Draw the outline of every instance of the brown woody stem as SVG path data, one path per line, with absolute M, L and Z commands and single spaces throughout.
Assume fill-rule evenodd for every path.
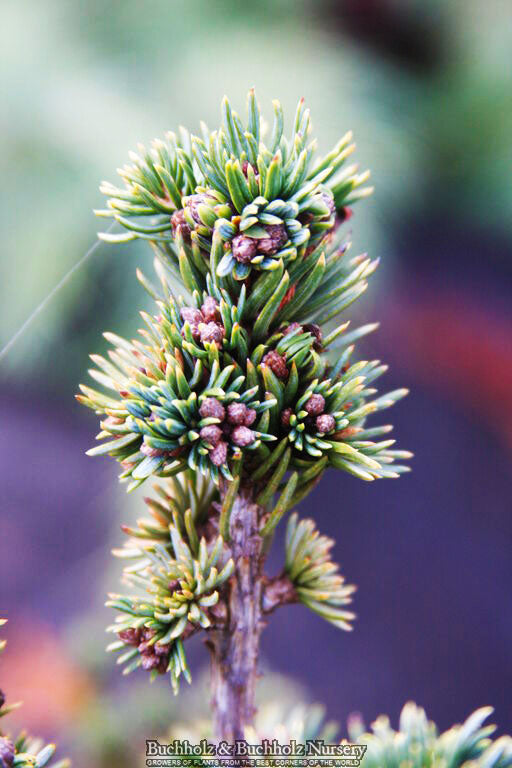
M 214 714 L 214 731 L 216 739 L 230 742 L 244 738 L 245 726 L 253 722 L 255 711 L 254 700 L 260 637 L 262 626 L 262 589 L 263 585 L 262 564 L 262 539 L 258 531 L 263 510 L 254 501 L 249 489 L 242 488 L 234 501 L 230 517 L 230 544 L 235 565 L 235 570 L 228 587 L 228 615 L 225 627 L 212 632 L 210 646 L 212 658 L 212 702 Z

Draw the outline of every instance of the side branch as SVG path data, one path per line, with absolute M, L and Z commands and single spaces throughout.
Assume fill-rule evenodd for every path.
M 281 605 L 290 604 L 298 602 L 298 598 L 295 587 L 286 573 L 271 580 L 266 579 L 264 584 L 262 596 L 262 610 L 264 614 L 270 614 Z

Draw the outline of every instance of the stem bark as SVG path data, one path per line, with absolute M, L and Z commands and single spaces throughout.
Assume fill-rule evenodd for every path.
M 230 518 L 230 545 L 235 563 L 235 570 L 229 584 L 228 615 L 225 627 L 213 632 L 210 647 L 212 655 L 212 700 L 214 719 L 214 731 L 217 741 L 225 740 L 231 743 L 244 738 L 245 726 L 252 724 L 255 713 L 254 701 L 260 637 L 263 624 L 262 619 L 262 540 L 259 531 L 262 508 L 255 503 L 249 489 L 242 488 L 234 502 Z

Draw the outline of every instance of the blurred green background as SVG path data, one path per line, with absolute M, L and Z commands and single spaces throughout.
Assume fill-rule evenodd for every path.
M 425 546 L 424 532 L 406 529 L 414 515 L 437 531 L 451 513 L 453 529 L 442 556 L 469 569 L 491 568 L 485 580 L 486 622 L 494 622 L 497 644 L 455 632 L 436 657 L 434 636 L 411 647 L 414 629 L 400 641 L 392 625 L 382 639 L 382 660 L 369 642 L 376 630 L 371 623 L 342 640 L 311 620 L 309 637 L 331 645 L 324 662 L 299 657 L 285 669 L 340 718 L 360 706 L 368 719 L 386 707 L 395 713 L 409 694 L 431 704 L 440 720 L 462 718 L 473 704 L 496 703 L 503 726 L 512 721 L 503 673 L 492 676 L 512 638 L 511 621 L 491 609 L 509 595 L 510 557 L 499 547 L 511 544 L 506 505 L 512 430 L 511 288 L 512 196 L 512 5 L 505 0 L 294 0 L 263 0 L 255 3 L 158 0 L 4 0 L 0 4 L 1 170 L 3 202 L 0 208 L 0 347 L 4 346 L 36 306 L 89 248 L 102 224 L 91 212 L 102 205 L 98 182 L 115 178 L 130 149 L 182 124 L 194 130 L 202 119 L 214 127 L 224 93 L 243 112 L 248 88 L 255 85 L 262 110 L 271 115 L 271 98 L 279 98 L 290 120 L 300 95 L 310 105 L 321 151 L 326 151 L 349 127 L 354 133 L 360 167 L 371 169 L 376 192 L 351 219 L 355 249 L 382 256 L 383 264 L 358 312 L 367 320 L 383 320 L 382 340 L 370 351 L 390 358 L 400 382 L 416 389 L 400 420 L 401 441 L 420 453 L 414 479 L 406 486 L 355 497 L 344 490 L 345 507 L 366 505 L 367 544 L 357 538 L 361 518 L 336 516 L 337 478 L 324 491 L 328 531 L 337 538 L 348 578 L 362 585 L 357 611 L 369 621 L 379 615 L 377 592 L 386 566 L 375 559 L 385 543 L 374 508 L 384 509 L 380 522 L 395 540 L 403 535 L 402 559 Z M 1 687 L 26 699 L 25 720 L 36 729 L 61 735 L 77 766 L 132 765 L 138 754 L 126 745 L 128 731 L 137 741 L 163 731 L 179 705 L 170 701 L 165 684 L 149 688 L 142 679 L 120 682 L 110 659 L 103 654 L 103 593 L 115 587 L 118 570 L 108 558 L 121 519 L 133 519 L 141 499 L 126 499 L 116 485 L 115 468 L 83 458 L 96 425 L 73 404 L 73 394 L 85 374 L 88 352 L 103 351 L 102 330 L 132 335 L 148 301 L 134 276 L 137 264 L 151 272 L 149 248 L 139 243 L 114 248 L 103 243 L 0 362 L 1 469 L 0 608 L 9 612 L 11 647 L 0 669 Z M 432 593 L 431 605 L 409 594 L 420 621 L 449 622 L 450 606 L 467 598 L 466 627 L 474 616 L 467 583 L 446 593 L 446 575 L 435 563 L 440 543 L 434 539 L 419 591 Z M 285 618 L 265 646 L 265 658 L 279 670 L 301 618 L 298 610 Z M 436 666 L 456 664 L 462 645 L 466 649 L 448 697 L 423 682 Z M 343 693 L 336 692 L 328 665 L 354 652 L 355 678 Z M 497 502 L 471 507 L 470 476 L 497 493 Z M 469 690 L 472 669 L 483 656 L 490 660 Z M 479 514 L 486 507 L 488 540 L 483 545 Z M 472 545 L 457 551 L 461 523 Z M 483 455 L 461 451 L 471 441 L 480 442 Z M 419 660 L 403 671 L 404 648 Z M 389 571 L 388 590 L 400 581 L 401 574 Z M 414 508 L 429 487 L 424 509 Z M 400 610 L 409 615 L 406 592 Z M 434 612 L 444 598 L 446 614 Z

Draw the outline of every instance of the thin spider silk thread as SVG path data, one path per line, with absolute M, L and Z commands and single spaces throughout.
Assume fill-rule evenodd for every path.
M 97 239 L 95 242 L 79 260 L 69 270 L 33 311 L 11 338 L 0 351 L 0 361 L 4 358 L 32 323 L 37 316 L 41 313 L 57 294 L 69 281 L 73 275 L 93 254 L 103 242 Z M 110 232 L 116 222 L 113 222 L 106 232 Z

